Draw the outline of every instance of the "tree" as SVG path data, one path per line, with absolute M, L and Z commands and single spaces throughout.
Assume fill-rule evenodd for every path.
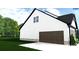
M 15 20 L 7 17 L 4 17 L 0 16 L 0 36 L 6 38 L 7 36 L 9 40 L 10 39 L 12 38 L 13 39 L 18 37 L 19 39 L 19 26 L 17 22 L 15 21 L 13 21 Z M 2 38 L 1 37 L 1 39 L 2 39 Z

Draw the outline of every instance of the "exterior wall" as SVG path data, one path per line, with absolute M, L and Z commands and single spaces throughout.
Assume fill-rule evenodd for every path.
M 72 26 L 76 28 L 76 26 L 74 20 L 73 20 L 71 24 Z
M 46 31 L 44 32 L 49 31 L 64 31 L 64 44 L 70 44 L 69 43 L 69 30 L 68 26 L 64 23 L 60 21 L 45 14 L 37 10 L 35 10 L 35 11 L 30 18 L 26 23 L 21 29 L 20 32 L 20 36 L 21 40 L 28 40 L 28 39 L 31 40 L 33 39 L 39 41 L 39 32 L 43 32 Z M 33 19 L 35 16 L 39 16 L 39 22 L 33 23 Z M 24 38 L 25 39 L 23 39 L 23 38 Z M 67 42 L 68 43 L 66 43 L 66 42 Z
M 76 39 L 76 33 L 74 28 L 70 27 L 70 35 L 73 35 Z M 73 17 L 73 20 L 71 24 L 71 26 L 75 27 L 76 28 L 75 22 Z
M 75 29 L 74 29 L 70 27 L 70 35 L 74 35 L 75 37 L 76 34 Z
M 74 39 L 76 39 L 76 34 L 75 29 L 71 28 L 70 29 L 70 35 L 73 35 Z

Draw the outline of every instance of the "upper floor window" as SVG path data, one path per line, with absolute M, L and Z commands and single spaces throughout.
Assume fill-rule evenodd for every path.
M 37 17 L 34 17 L 33 21 L 34 23 L 39 22 L 39 16 L 35 16 Z

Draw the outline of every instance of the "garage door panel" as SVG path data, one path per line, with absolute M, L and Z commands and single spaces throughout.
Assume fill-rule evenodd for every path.
M 39 39 L 40 37 L 39 41 L 42 42 L 54 43 L 59 44 L 64 44 L 64 36 L 63 31 L 54 31 L 50 32 L 40 32 L 39 35 Z

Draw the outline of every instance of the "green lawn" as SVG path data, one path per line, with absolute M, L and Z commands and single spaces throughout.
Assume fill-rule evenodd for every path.
M 31 42 L 25 41 L 27 42 L 21 41 L 2 41 L 1 39 L 0 44 L 0 51 L 39 51 L 41 50 L 34 49 L 32 48 L 19 46 L 20 44 L 31 43 L 33 42 Z

